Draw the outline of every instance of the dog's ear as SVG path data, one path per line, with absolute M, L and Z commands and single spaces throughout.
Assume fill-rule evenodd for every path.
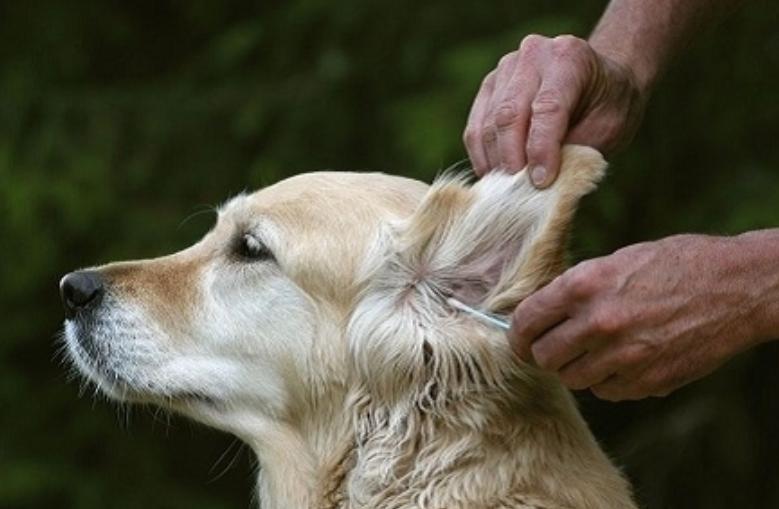
M 565 245 L 569 228 L 579 199 L 593 189 L 604 173 L 606 162 L 596 150 L 580 146 L 567 146 L 563 148 L 562 166 L 558 180 L 548 189 L 538 190 L 530 183 L 527 170 L 514 175 L 497 172 L 491 173 L 470 187 L 460 180 L 443 179 L 434 185 L 410 220 L 401 237 L 401 261 L 406 267 L 442 294 L 456 297 L 464 302 L 497 312 L 507 312 L 523 298 L 549 281 L 563 270 Z
M 444 178 L 434 184 L 411 217 L 393 224 L 379 236 L 375 248 L 386 256 L 369 256 L 380 263 L 366 269 L 363 288 L 348 325 L 349 348 L 356 372 L 372 398 L 385 404 L 407 397 L 409 389 L 416 395 L 409 399 L 417 410 L 444 405 L 453 398 L 473 393 L 475 386 L 501 387 L 509 371 L 523 377 L 509 353 L 509 343 L 489 328 L 476 326 L 473 320 L 460 320 L 445 301 L 451 295 L 475 307 L 501 313 L 510 312 L 519 301 L 557 275 L 564 267 L 565 240 L 579 199 L 592 190 L 603 175 L 606 163 L 598 152 L 590 148 L 571 146 L 563 148 L 563 165 L 557 181 L 548 189 L 537 191 L 529 181 L 527 170 L 514 175 L 493 172 L 472 186 L 460 179 Z

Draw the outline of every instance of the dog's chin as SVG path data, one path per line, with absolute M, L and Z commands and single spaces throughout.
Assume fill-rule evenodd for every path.
M 150 377 L 145 376 L 138 367 L 127 366 L 128 362 L 119 362 L 109 357 L 108 353 L 101 348 L 101 341 L 90 331 L 89 326 L 76 319 L 66 320 L 64 335 L 68 356 L 81 375 L 94 384 L 98 391 L 113 400 L 124 403 L 139 404 L 151 404 L 187 413 L 200 410 L 211 410 L 222 404 L 218 398 L 196 389 L 167 389 Z

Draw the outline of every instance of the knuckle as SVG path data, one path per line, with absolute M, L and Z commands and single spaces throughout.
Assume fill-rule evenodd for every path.
M 481 134 L 478 129 L 470 127 L 465 129 L 463 136 L 463 143 L 468 147 L 476 146 L 481 138 Z
M 548 155 L 554 150 L 553 142 L 546 136 L 542 135 L 538 128 L 532 128 L 528 134 L 526 152 L 529 161 L 536 162 L 546 160 Z
M 622 329 L 622 323 L 620 318 L 614 309 L 601 309 L 591 313 L 589 320 L 590 330 L 600 336 L 611 336 L 616 334 Z
M 620 360 L 622 369 L 629 369 L 635 372 L 643 368 L 651 357 L 650 352 L 647 350 L 640 344 L 628 343 L 620 352 Z
M 646 339 L 641 339 L 634 342 L 633 350 L 630 355 L 630 359 L 634 364 L 638 364 L 642 362 L 652 362 L 660 351 L 660 347 L 653 341 Z
M 498 129 L 501 129 L 513 126 L 517 124 L 520 118 L 520 111 L 516 102 L 509 100 L 505 100 L 499 104 L 495 111 L 495 124 Z
M 510 53 L 503 55 L 499 60 L 497 68 L 509 67 L 511 66 L 516 56 L 515 52 L 510 52 Z
M 482 89 L 491 88 L 493 87 L 496 77 L 497 72 L 494 70 L 492 71 L 491 71 L 486 75 L 482 81 L 481 86 Z
M 533 114 L 541 116 L 548 115 L 557 115 L 563 112 L 563 105 L 559 93 L 553 90 L 542 90 L 534 99 L 531 106 Z
M 596 289 L 596 278 L 591 263 L 587 262 L 583 262 L 574 269 L 569 271 L 565 274 L 563 283 L 568 291 L 576 298 L 583 299 L 589 297 Z
M 567 34 L 558 36 L 553 39 L 552 50 L 554 55 L 558 57 L 566 57 L 571 56 L 583 50 L 587 47 L 587 43 L 583 39 L 569 34 Z
M 535 135 L 531 132 L 528 136 L 527 143 L 526 152 L 529 163 L 547 160 L 547 155 L 552 152 L 553 148 L 552 144 L 547 139 L 542 136 Z
M 595 277 L 602 281 L 613 277 L 616 275 L 617 265 L 611 257 L 605 257 L 595 260 L 589 260 Z
M 524 55 L 528 55 L 537 51 L 549 39 L 545 37 L 538 34 L 530 34 L 523 38 L 520 44 L 519 49 L 520 54 Z

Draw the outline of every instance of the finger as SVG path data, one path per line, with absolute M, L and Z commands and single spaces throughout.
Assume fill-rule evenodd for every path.
M 523 168 L 526 164 L 525 149 L 529 124 L 531 104 L 533 98 L 537 94 L 540 84 L 539 74 L 532 63 L 520 59 L 515 67 L 514 72 L 501 92 L 494 115 L 497 134 L 497 148 L 500 167 L 510 173 L 515 173 Z
M 477 175 L 482 176 L 488 171 L 489 165 L 487 156 L 483 142 L 483 127 L 494 88 L 495 78 L 495 70 L 487 75 L 483 81 L 477 94 L 471 109 L 464 134 L 464 143 L 475 172 Z
M 494 89 L 487 107 L 487 112 L 483 120 L 483 145 L 488 161 L 489 168 L 488 171 L 499 167 L 501 163 L 497 142 L 498 134 L 498 127 L 496 123 L 497 98 L 503 96 L 505 88 L 513 72 L 513 68 L 517 59 L 517 54 L 513 52 L 502 57 L 496 69 Z
M 561 81 L 558 75 L 553 75 L 543 81 L 531 106 L 532 113 L 527 141 L 527 156 L 531 179 L 536 187 L 543 188 L 547 187 L 555 181 L 561 165 L 561 147 L 567 131 L 573 102 L 568 96 L 573 94 L 562 89 L 570 85 Z M 568 71 L 559 71 L 559 74 L 568 74 Z
M 601 399 L 614 402 L 628 400 L 636 400 L 641 399 L 649 395 L 644 393 L 636 383 L 620 375 L 616 374 L 611 376 L 604 381 L 591 387 L 591 392 L 597 397 Z
M 564 385 L 573 390 L 582 390 L 599 384 L 603 382 L 623 367 L 624 357 L 622 353 L 606 344 L 595 350 L 588 351 L 559 369 L 558 375 Z M 591 343 L 587 348 L 594 348 Z
M 588 328 L 585 320 L 574 318 L 568 318 L 536 339 L 531 345 L 532 356 L 538 366 L 549 371 L 557 371 L 566 365 L 586 355 L 589 349 L 593 349 L 595 346 L 588 336 Z
M 562 143 L 566 136 L 569 125 L 570 116 L 577 103 L 582 90 L 581 78 L 576 67 L 562 62 L 550 68 L 543 78 L 538 92 L 531 105 L 531 116 L 526 149 L 529 168 L 534 185 L 540 188 L 548 187 L 556 178 L 560 168 Z
M 510 343 L 521 359 L 527 362 L 532 360 L 531 344 L 547 330 L 568 318 L 568 298 L 559 277 L 548 285 L 522 301 L 516 308 L 513 314 L 511 327 L 507 335 Z

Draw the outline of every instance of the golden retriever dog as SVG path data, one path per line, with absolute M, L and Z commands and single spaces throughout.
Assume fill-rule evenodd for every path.
M 577 410 L 573 398 L 555 376 L 521 363 L 512 353 L 504 333 L 448 306 L 450 296 L 490 312 L 504 313 L 562 271 L 566 233 L 580 197 L 593 190 L 605 170 L 602 156 L 590 148 L 566 146 L 560 179 L 548 190 L 535 190 L 524 171 L 514 175 L 495 171 L 472 185 L 460 178 L 444 177 L 431 186 L 394 175 L 326 172 L 298 175 L 252 194 L 235 197 L 220 209 L 216 225 L 200 242 L 176 254 L 156 259 L 116 263 L 68 274 L 60 283 L 66 311 L 65 340 L 72 363 L 103 392 L 120 401 L 155 403 L 237 436 L 255 451 L 261 466 L 257 488 L 262 507 L 273 509 L 461 509 L 635 508 L 629 484 L 601 450 Z

